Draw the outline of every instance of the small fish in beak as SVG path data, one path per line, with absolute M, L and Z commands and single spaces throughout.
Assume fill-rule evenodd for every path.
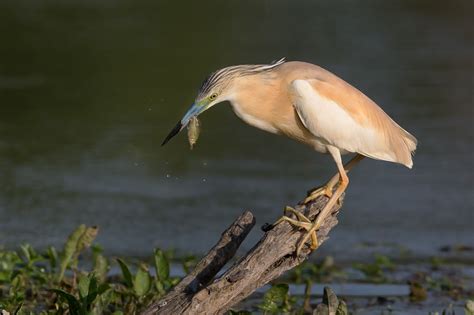
M 192 116 L 194 117 L 191 117 L 190 121 L 187 127 L 188 131 L 188 139 L 190 146 L 191 151 L 199 138 L 200 130 L 200 122 L 196 116 Z

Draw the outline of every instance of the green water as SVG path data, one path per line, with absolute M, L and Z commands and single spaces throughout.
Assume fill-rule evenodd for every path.
M 81 223 L 100 225 L 99 241 L 111 253 L 142 255 L 150 253 L 153 246 L 198 252 L 208 248 L 232 220 L 245 209 L 254 210 L 259 224 L 276 220 L 285 204 L 293 204 L 303 197 L 306 190 L 327 180 L 336 170 L 332 160 L 292 141 L 262 132 L 244 124 L 233 114 L 228 104 L 221 104 L 202 116 L 203 132 L 195 150 L 191 151 L 183 134 L 164 147 L 159 147 L 162 139 L 190 105 L 201 82 L 210 72 L 227 65 L 247 63 L 264 63 L 283 57 L 316 63 L 336 73 L 359 88 L 375 100 L 398 122 L 420 139 L 414 169 L 367 159 L 353 173 L 340 223 L 323 250 L 338 255 L 350 253 L 363 241 L 391 250 L 401 244 L 419 255 L 430 255 L 444 244 L 472 243 L 473 205 L 473 55 L 472 0 L 435 3 L 431 1 L 363 1 L 211 1 L 63 1 L 3 0 L 0 6 L 0 245 L 11 247 L 25 241 L 41 246 L 60 243 L 71 229 Z M 250 237 L 254 240 L 261 235 L 257 228 Z

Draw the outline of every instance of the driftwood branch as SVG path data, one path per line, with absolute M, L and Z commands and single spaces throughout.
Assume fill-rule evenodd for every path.
M 255 224 L 255 220 L 251 212 L 246 211 L 223 233 L 219 241 L 199 263 L 193 271 L 188 275 L 165 296 L 152 304 L 143 313 L 144 315 L 155 314 L 222 314 L 251 294 L 258 288 L 277 278 L 286 271 L 291 269 L 303 262 L 310 253 L 309 245 L 305 246 L 298 257 L 295 256 L 296 246 L 304 234 L 303 230 L 298 229 L 286 222 L 280 224 L 267 231 L 256 245 L 243 257 L 237 261 L 219 277 L 215 278 L 217 274 L 229 260 L 233 258 L 238 248 Z M 320 246 L 326 239 L 329 232 L 338 222 L 336 216 L 342 204 L 336 204 L 332 210 L 332 214 L 325 219 L 317 234 Z M 300 204 L 294 208 L 303 213 L 313 221 L 327 202 L 328 198 L 323 196 L 306 206 Z

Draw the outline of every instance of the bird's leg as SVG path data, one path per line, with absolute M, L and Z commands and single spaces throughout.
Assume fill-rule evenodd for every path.
M 337 173 L 324 185 L 316 188 L 308 192 L 308 195 L 303 202 L 304 205 L 316 199 L 320 196 L 324 195 L 330 198 L 332 197 L 334 188 L 339 181 L 340 177 L 339 173 Z M 344 165 L 344 168 L 347 173 L 359 162 L 365 157 L 362 155 L 358 154 L 349 161 L 349 162 Z
M 320 196 L 326 195 L 329 199 L 333 195 L 333 191 L 334 187 L 337 183 L 339 180 L 339 174 L 336 174 L 336 175 L 332 177 L 330 181 L 329 181 L 324 185 L 315 188 L 309 191 L 307 196 L 303 202 L 303 204 L 306 204 L 316 199 Z
M 348 185 L 349 181 L 347 174 L 358 162 L 365 157 L 359 154 L 358 154 L 343 166 L 339 152 L 337 151 L 332 153 L 338 167 L 339 172 L 334 176 L 331 179 L 326 185 L 321 187 L 321 191 L 329 191 L 330 195 L 326 194 L 330 199 L 318 216 L 314 223 L 311 223 L 310 219 L 300 212 L 288 206 L 285 208 L 284 212 L 292 212 L 297 218 L 297 220 L 289 217 L 285 215 L 278 219 L 273 225 L 273 227 L 284 221 L 307 231 L 307 232 L 297 247 L 297 256 L 310 236 L 311 238 L 311 249 L 313 250 L 317 248 L 318 244 L 317 236 L 316 232 L 336 202 L 338 202 L 340 197 Z M 313 192 L 308 198 L 313 197 L 309 200 L 313 200 L 323 194 L 319 194 L 314 197 Z M 334 188 L 339 181 L 339 184 L 335 192 L 333 193 Z
M 334 147 L 329 147 L 328 150 L 332 155 L 338 167 L 339 175 L 341 179 L 338 186 L 336 190 L 332 195 L 327 203 L 321 211 L 314 222 L 313 222 L 311 227 L 307 232 L 299 243 L 296 250 L 296 255 L 298 256 L 302 248 L 310 236 L 312 240 L 311 250 L 317 249 L 318 243 L 313 241 L 313 235 L 321 225 L 324 220 L 330 213 L 333 207 L 339 198 L 347 187 L 349 183 L 349 179 L 344 168 L 342 164 L 340 153 L 338 149 Z M 304 228 L 306 229 L 306 224 Z

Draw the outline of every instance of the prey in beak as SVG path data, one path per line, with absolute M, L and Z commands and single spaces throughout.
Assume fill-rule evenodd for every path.
M 189 109 L 184 116 L 176 125 L 170 132 L 163 141 L 162 146 L 164 145 L 175 136 L 189 124 L 192 119 L 194 122 L 196 117 L 207 109 L 207 107 L 199 103 L 194 103 Z

